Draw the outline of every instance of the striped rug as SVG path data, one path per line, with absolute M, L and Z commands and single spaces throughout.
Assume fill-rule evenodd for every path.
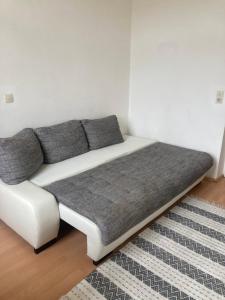
M 93 272 L 65 296 L 62 299 L 66 300 L 83 299 L 139 299 L 197 299 L 208 300 L 225 299 L 225 210 L 193 198 L 186 198 L 180 203 L 164 215 L 157 220 Z

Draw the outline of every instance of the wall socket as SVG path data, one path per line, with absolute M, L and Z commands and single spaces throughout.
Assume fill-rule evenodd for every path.
M 4 101 L 6 104 L 13 103 L 14 102 L 14 98 L 13 94 L 5 94 L 4 97 Z
M 222 104 L 224 100 L 224 94 L 225 94 L 224 90 L 218 90 L 216 96 L 216 103 L 218 104 Z

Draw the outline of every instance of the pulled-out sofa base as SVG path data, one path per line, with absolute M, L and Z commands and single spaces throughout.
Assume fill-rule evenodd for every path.
M 98 262 L 107 255 L 118 247 L 129 238 L 149 223 L 160 215 L 172 205 L 175 203 L 189 191 L 203 180 L 206 174 L 201 177 L 190 186 L 184 191 L 152 214 L 144 220 L 129 230 L 124 234 L 110 244 L 105 246 L 102 242 L 100 230 L 97 225 L 88 219 L 62 204 L 59 204 L 60 215 L 61 219 L 80 231 L 84 233 L 87 237 L 87 254 L 93 261 Z

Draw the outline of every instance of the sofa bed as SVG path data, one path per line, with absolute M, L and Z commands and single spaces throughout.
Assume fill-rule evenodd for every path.
M 13 137 L 0 139 L 0 218 L 34 247 L 37 252 L 58 237 L 60 218 L 82 232 L 87 236 L 87 255 L 97 262 L 120 245 L 132 235 L 158 216 L 196 185 L 203 180 L 213 163 L 211 156 L 206 153 L 166 144 L 154 140 L 130 136 L 121 134 L 116 116 L 110 116 L 106 118 L 94 120 L 71 121 L 56 125 L 34 129 L 25 129 Z

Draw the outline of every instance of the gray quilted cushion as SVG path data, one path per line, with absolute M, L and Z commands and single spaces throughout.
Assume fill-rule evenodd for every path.
M 52 126 L 48 127 L 44 127 L 35 129 L 35 133 L 40 141 L 44 154 L 44 162 L 48 164 L 55 163 L 65 160 L 84 153 L 88 151 L 88 143 L 86 138 L 85 133 L 80 121 L 74 120 Z
M 109 244 L 133 227 L 145 219 L 186 189 L 209 170 L 213 164 L 213 160 L 208 154 L 201 152 L 165 144 L 161 143 L 156 143 L 147 147 L 77 175 L 50 184 L 45 189 L 54 195 L 58 201 L 79 214 L 93 221 L 99 228 L 101 232 L 102 240 L 105 245 Z
M 88 140 L 89 144 L 89 148 L 92 150 L 102 148 L 111 145 L 121 143 L 124 141 L 119 126 L 117 118 L 115 115 L 113 115 L 108 117 L 100 119 L 90 120 L 83 120 L 82 123 L 84 127 Z
M 28 179 L 34 173 L 39 169 L 43 162 L 43 154 L 39 142 L 36 137 L 32 129 L 24 129 L 14 136 L 9 138 L 0 138 L 0 176 L 3 181 L 8 184 L 18 184 Z

